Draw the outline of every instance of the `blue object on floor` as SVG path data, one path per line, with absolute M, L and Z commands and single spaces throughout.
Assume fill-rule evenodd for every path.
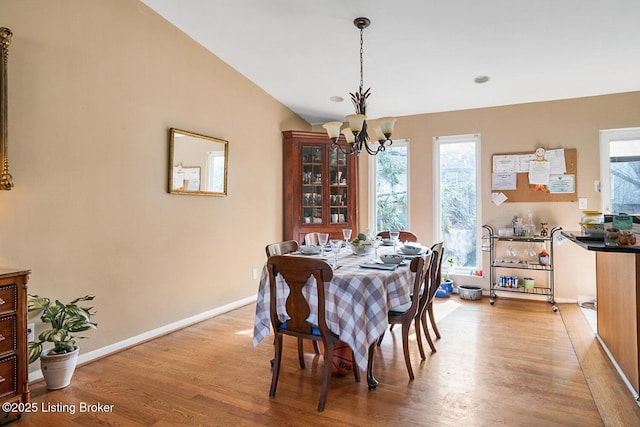
M 435 297 L 441 298 L 445 298 L 450 296 L 453 291 L 453 284 L 452 280 L 447 280 L 443 282 L 442 282 L 436 292 Z

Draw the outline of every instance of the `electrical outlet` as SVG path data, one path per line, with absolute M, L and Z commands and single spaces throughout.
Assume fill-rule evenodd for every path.
M 27 329 L 28 335 L 27 339 L 29 342 L 35 340 L 35 323 L 30 323 L 27 325 Z
M 580 197 L 579 200 L 579 209 L 584 210 L 588 209 L 587 208 L 587 198 L 583 197 Z
M 252 270 L 252 276 L 254 280 L 258 279 L 258 269 L 254 267 Z

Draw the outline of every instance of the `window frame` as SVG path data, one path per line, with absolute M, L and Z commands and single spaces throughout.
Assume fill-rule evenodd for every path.
M 601 212 L 608 214 L 612 214 L 611 191 L 610 149 L 610 145 L 611 141 L 629 140 L 640 140 L 640 127 L 633 127 L 629 128 L 623 128 L 600 130 L 599 135 L 600 171 L 600 179 L 598 191 L 600 192 L 600 206 Z
M 441 182 L 440 181 L 441 170 L 440 165 L 440 146 L 443 144 L 451 144 L 467 142 L 475 142 L 476 170 L 476 199 L 475 203 L 476 219 L 476 237 L 475 241 L 476 255 L 476 265 L 474 270 L 482 270 L 482 263 L 483 263 L 481 242 L 482 234 L 482 182 L 481 133 L 474 133 L 468 134 L 437 136 L 432 137 L 433 147 L 433 186 L 434 202 L 433 221 L 435 241 L 443 241 L 442 224 L 441 218 L 442 212 L 441 208 L 442 204 L 440 193 Z M 454 268 L 454 274 L 469 274 L 469 267 L 464 267 L 458 266 Z
M 368 169 L 369 173 L 368 180 L 368 191 L 371 196 L 368 201 L 368 224 L 372 231 L 380 232 L 384 230 L 377 230 L 377 163 L 376 156 L 368 156 Z M 411 230 L 410 199 L 411 186 L 410 171 L 410 139 L 393 139 L 393 147 L 406 147 L 407 155 L 407 166 L 406 170 L 407 178 L 407 230 Z

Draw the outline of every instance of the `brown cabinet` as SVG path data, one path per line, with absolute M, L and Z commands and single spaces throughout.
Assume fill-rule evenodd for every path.
M 30 396 L 28 384 L 27 321 L 27 283 L 30 270 L 16 270 L 0 269 L 0 403 L 8 402 L 17 404 L 29 402 Z M 13 409 L 20 409 L 21 405 L 15 405 Z M 12 410 L 13 415 L 20 411 Z
M 640 253 L 623 253 L 596 251 L 597 314 L 597 332 L 602 344 L 606 346 L 608 354 L 613 358 L 628 381 L 636 394 L 640 393 L 640 259 Z
M 341 137 L 339 141 L 342 149 L 335 146 L 325 133 L 297 131 L 283 131 L 284 153 L 283 171 L 284 197 L 284 239 L 304 242 L 304 235 L 310 232 L 328 232 L 331 238 L 342 238 L 342 229 L 349 228 L 355 232 L 358 223 L 357 212 L 357 156 L 348 154 L 349 146 Z

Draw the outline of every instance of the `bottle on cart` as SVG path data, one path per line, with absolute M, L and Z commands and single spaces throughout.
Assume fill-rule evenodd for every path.
M 524 226 L 525 232 L 525 236 L 528 237 L 533 237 L 535 233 L 536 228 L 533 222 L 532 216 L 532 212 L 529 210 L 527 214 L 527 218 L 526 222 Z
M 542 249 L 539 253 L 538 256 L 539 264 L 544 265 L 549 265 L 550 263 L 550 256 L 548 252 L 547 252 L 544 244 L 543 243 Z

